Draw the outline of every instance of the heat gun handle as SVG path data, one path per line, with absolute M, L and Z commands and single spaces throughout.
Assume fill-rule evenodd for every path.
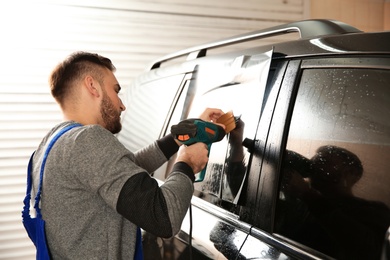
M 202 182 L 204 179 L 206 172 L 207 166 L 207 162 L 206 164 L 202 171 L 198 174 L 197 175 L 195 179 L 195 182 Z M 211 144 L 207 144 L 208 148 L 208 155 L 209 157 L 211 146 Z

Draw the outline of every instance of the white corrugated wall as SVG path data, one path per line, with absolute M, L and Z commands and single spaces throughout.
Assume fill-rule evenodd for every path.
M 0 259 L 34 259 L 34 249 L 21 224 L 22 201 L 25 193 L 26 169 L 28 158 L 48 130 L 61 120 L 61 114 L 49 93 L 47 79 L 51 69 L 69 53 L 79 50 L 97 52 L 112 59 L 117 68 L 117 77 L 125 91 L 132 79 L 150 65 L 153 60 L 163 55 L 189 47 L 222 38 L 288 22 L 307 18 L 308 0 L 245 0 L 237 1 L 215 0 L 199 0 L 195 1 L 183 0 L 121 0 L 57 1 L 14 0 L 0 3 Z

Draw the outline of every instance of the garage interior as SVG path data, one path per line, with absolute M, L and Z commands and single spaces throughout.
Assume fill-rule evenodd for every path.
M 29 157 L 49 129 L 62 120 L 60 111 L 50 94 L 47 81 L 49 73 L 56 64 L 72 52 L 81 50 L 98 53 L 111 58 L 117 69 L 116 75 L 123 88 L 122 96 L 135 77 L 144 71 L 156 59 L 167 54 L 190 47 L 232 36 L 291 22 L 308 19 L 335 19 L 349 24 L 365 32 L 383 31 L 390 30 L 390 0 L 250 0 L 236 1 L 216 0 L 212 1 L 204 0 L 193 1 L 185 0 L 115 0 L 111 1 L 95 0 L 82 1 L 48 0 L 16 0 L 1 4 L 0 11 L 1 44 L 0 53 L 2 60 L 0 64 L 0 232 L 0 259 L 21 260 L 34 259 L 35 249 L 28 237 L 21 222 L 22 201 L 25 195 L 26 170 Z M 291 36 L 285 36 L 274 41 L 286 40 Z M 267 39 L 269 44 L 274 39 Z

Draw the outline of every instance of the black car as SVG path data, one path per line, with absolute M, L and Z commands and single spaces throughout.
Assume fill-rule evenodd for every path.
M 150 70 L 139 76 L 129 88 L 125 101 L 127 109 L 123 117 L 123 130 L 117 137 L 130 149 L 134 151 L 169 133 L 171 125 L 187 118 L 197 117 L 206 107 L 215 107 L 234 114 L 237 127 L 221 141 L 212 144 L 204 181 L 195 183 L 195 191 L 190 208 L 179 233 L 171 239 L 163 239 L 143 232 L 145 259 L 389 259 L 390 187 L 390 32 L 366 33 L 338 21 L 322 20 L 307 20 L 275 27 L 199 46 L 163 57 L 152 64 Z M 210 54 L 214 50 L 239 43 L 263 39 L 296 31 L 300 39 L 279 43 Z M 153 174 L 162 183 L 172 165 L 170 161 Z

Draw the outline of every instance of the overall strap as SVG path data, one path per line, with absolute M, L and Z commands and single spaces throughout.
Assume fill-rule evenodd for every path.
M 26 196 L 23 202 L 24 204 L 22 215 L 23 219 L 27 218 L 29 216 L 30 202 L 31 198 L 32 180 L 32 173 L 31 175 L 32 169 L 32 165 L 33 157 L 35 153 L 35 151 L 34 151 L 31 156 L 29 160 L 27 174 L 27 183 Z
M 51 140 L 45 151 L 43 158 L 42 164 L 40 170 L 40 177 L 37 194 L 35 198 L 34 208 L 36 209 L 36 216 L 40 218 L 41 218 L 41 214 L 40 210 L 39 205 L 41 194 L 42 189 L 43 175 L 47 157 L 55 142 L 65 133 L 75 127 L 81 126 L 81 124 L 76 123 L 67 126 L 61 129 Z M 28 167 L 27 186 L 26 197 L 24 201 L 24 209 L 22 213 L 23 216 L 29 212 L 31 195 L 32 183 L 32 159 L 35 152 L 34 152 L 30 158 L 29 164 Z

